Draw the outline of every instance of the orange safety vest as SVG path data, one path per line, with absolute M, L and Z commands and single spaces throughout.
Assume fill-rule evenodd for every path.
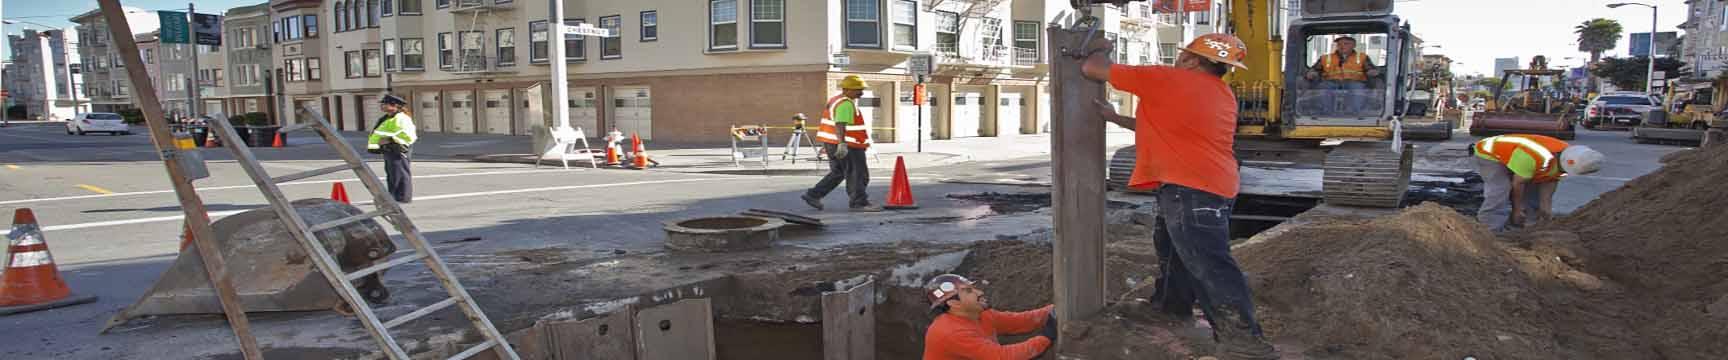
M 1322 71 L 1325 80 L 1340 80 L 1363 81 L 1367 81 L 1367 75 L 1365 69 L 1367 62 L 1367 57 L 1360 52 L 1356 52 L 1347 59 L 1343 59 L 1341 64 L 1341 56 L 1336 53 L 1329 54 L 1322 59 Z
M 1539 161 L 1539 165 L 1531 182 L 1550 182 L 1559 180 L 1559 176 L 1549 175 L 1559 165 L 1558 156 L 1569 144 L 1556 138 L 1542 135 L 1508 134 L 1486 138 L 1477 142 L 1474 149 L 1477 155 L 1483 158 L 1497 161 L 1504 165 L 1509 165 L 1515 152 L 1522 151 Z
M 821 118 L 817 139 L 823 143 L 834 144 L 839 144 L 841 138 L 837 135 L 838 129 L 837 124 L 833 119 L 836 107 L 844 100 L 852 100 L 841 94 L 829 99 Z M 845 142 L 850 148 L 861 149 L 868 149 L 872 143 L 868 133 L 869 125 L 866 119 L 862 116 L 862 112 L 854 100 L 854 118 L 845 135 Z

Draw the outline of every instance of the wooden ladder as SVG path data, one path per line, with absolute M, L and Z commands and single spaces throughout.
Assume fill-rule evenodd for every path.
M 501 359 L 518 360 L 518 356 L 488 319 L 463 286 L 456 280 L 446 264 L 434 251 L 382 183 L 359 155 L 321 115 L 307 109 L 311 121 L 280 128 L 281 134 L 310 127 L 344 160 L 345 164 L 271 177 L 226 119 L 216 119 L 212 128 L 218 132 L 224 146 L 234 153 L 238 163 L 263 193 L 273 209 L 313 261 L 319 271 L 354 312 L 385 354 L 391 359 L 409 360 L 409 355 L 390 333 L 389 329 L 452 306 L 458 306 L 485 340 L 448 359 L 465 359 L 491 348 Z M 416 261 L 423 261 L 451 297 L 386 321 L 381 321 L 351 282 L 392 267 Z M 320 224 L 307 224 L 280 189 L 279 184 L 339 172 L 351 169 L 371 194 L 375 210 Z M 345 274 L 334 258 L 316 238 L 314 233 L 380 217 L 394 225 L 415 252 Z

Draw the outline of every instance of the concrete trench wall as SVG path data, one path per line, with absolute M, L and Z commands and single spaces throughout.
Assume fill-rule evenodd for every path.
M 545 360 L 570 359 L 805 359 L 850 360 L 918 358 L 922 350 L 922 334 L 930 319 L 921 288 L 924 279 L 959 268 L 969 251 L 961 250 L 865 270 L 851 271 L 800 267 L 737 274 L 608 301 L 573 304 L 562 310 L 541 315 L 541 319 L 522 329 L 501 329 L 522 359 Z M 466 332 L 405 345 L 421 359 L 443 359 L 479 341 L 478 337 Z M 825 320 L 846 312 L 854 314 L 850 320 Z M 483 352 L 474 358 L 497 359 L 491 352 Z M 814 278 L 820 280 L 798 281 L 788 278 Z M 861 299 L 857 292 L 868 292 Z M 840 301 L 850 295 L 851 302 Z

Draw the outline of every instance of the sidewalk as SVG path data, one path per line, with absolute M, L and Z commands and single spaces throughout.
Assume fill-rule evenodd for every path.
M 876 143 L 870 151 L 872 168 L 893 168 L 896 157 L 904 157 L 908 168 L 936 167 L 972 161 L 996 161 L 1037 156 L 1048 156 L 1050 149 L 1050 134 L 1037 134 L 1006 137 L 983 137 L 925 141 L 921 153 L 916 143 Z M 664 171 L 711 173 L 736 170 L 740 172 L 757 171 L 779 172 L 826 171 L 826 163 L 815 160 L 812 147 L 801 148 L 796 165 L 789 159 L 783 161 L 784 143 L 770 142 L 766 170 L 760 155 L 763 151 L 760 146 L 740 149 L 747 157 L 734 161 L 730 145 L 698 144 L 694 145 L 660 144 L 647 141 L 646 146 L 651 158 L 661 163 L 656 169 Z M 417 155 L 429 147 L 450 157 L 471 159 L 478 162 L 534 163 L 534 155 L 525 151 L 530 140 L 524 136 L 470 135 L 427 135 L 416 148 Z M 1132 132 L 1117 130 L 1106 133 L 1106 146 L 1111 148 L 1132 144 Z M 558 158 L 550 156 L 540 161 L 544 165 L 562 166 Z M 579 156 L 571 156 L 571 166 L 589 166 L 586 159 L 578 160 Z M 604 143 L 592 138 L 590 145 L 594 151 L 603 151 Z M 491 153 L 474 151 L 495 150 Z

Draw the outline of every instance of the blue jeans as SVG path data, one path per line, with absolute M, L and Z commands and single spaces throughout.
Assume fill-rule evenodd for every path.
M 1229 221 L 1232 211 L 1234 200 L 1203 191 L 1178 185 L 1165 184 L 1158 189 L 1159 212 L 1154 237 L 1155 246 L 1159 257 L 1160 276 L 1156 281 L 1152 302 L 1161 312 L 1179 317 L 1192 317 L 1192 307 L 1197 301 L 1213 326 L 1215 338 L 1222 342 L 1260 339 L 1263 333 L 1254 315 L 1254 308 L 1246 277 L 1230 253 Z
M 1352 91 L 1332 92 L 1331 95 L 1336 98 L 1341 98 L 1345 101 L 1342 109 L 1337 109 L 1334 113 L 1356 114 L 1361 111 L 1365 94 L 1353 90 L 1362 90 L 1367 89 L 1367 85 L 1365 81 L 1351 81 L 1327 80 L 1320 83 L 1322 89 L 1329 90 L 1350 90 Z

